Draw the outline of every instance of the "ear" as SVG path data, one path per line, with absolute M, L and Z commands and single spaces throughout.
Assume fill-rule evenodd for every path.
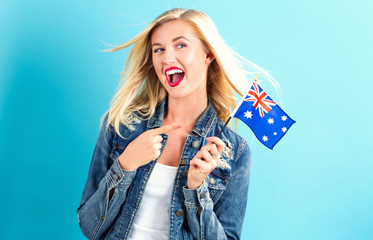
M 209 65 L 214 59 L 214 55 L 212 53 L 208 53 L 206 56 L 205 63 Z

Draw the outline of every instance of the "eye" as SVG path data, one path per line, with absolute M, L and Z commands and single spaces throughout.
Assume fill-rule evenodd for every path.
M 157 48 L 153 50 L 154 53 L 158 53 L 162 51 L 164 51 L 164 49 L 162 48 Z
M 177 48 L 180 48 L 178 49 L 186 47 L 186 44 L 182 43 L 181 43 L 177 45 Z

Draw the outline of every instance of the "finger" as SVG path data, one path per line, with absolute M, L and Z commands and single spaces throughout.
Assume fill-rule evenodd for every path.
M 161 143 L 163 141 L 163 137 L 161 135 L 157 135 L 156 137 L 155 135 L 154 142 L 157 143 Z
M 213 156 L 212 158 L 211 153 L 205 150 L 202 151 L 202 156 L 203 160 L 204 160 L 209 163 L 213 161 L 214 161 Z
M 220 154 L 218 150 L 216 145 L 214 144 L 212 144 L 211 147 L 210 154 L 213 155 L 220 155 Z
M 161 127 L 151 130 L 154 135 L 158 135 L 169 132 L 176 129 L 181 128 L 182 126 L 181 124 L 175 123 L 176 124 L 166 125 L 165 125 Z
M 216 137 L 207 137 L 206 140 L 210 142 L 208 143 L 212 143 L 216 144 L 217 149 L 220 154 L 222 154 L 223 151 L 225 147 L 225 144 L 220 138 Z
M 157 159 L 160 155 L 161 154 L 160 150 L 156 150 L 153 155 L 153 160 Z
M 211 155 L 211 156 L 215 157 L 220 155 L 219 151 L 218 151 L 217 147 L 214 143 L 210 143 L 209 141 L 209 143 L 201 148 L 201 150 L 205 150 L 209 152 Z
M 193 158 L 190 163 L 192 165 L 193 163 L 193 166 L 197 169 L 199 170 L 197 171 L 204 173 L 208 173 L 209 171 L 210 166 L 209 165 L 206 161 L 203 160 L 198 158 Z
M 160 143 L 156 143 L 154 146 L 155 151 L 156 150 L 160 150 L 162 148 L 162 144 Z
M 202 159 L 203 155 L 203 150 L 199 150 L 201 151 L 198 151 L 196 155 L 193 157 L 196 158 Z
M 203 155 L 203 159 L 206 161 L 204 161 L 207 165 L 207 169 L 206 169 L 209 173 L 217 167 L 219 166 L 220 162 L 220 158 L 212 157 L 209 152 L 205 152 Z
M 209 171 L 211 171 L 217 167 L 218 165 L 219 167 L 220 162 L 220 158 L 213 157 L 209 152 L 205 151 L 203 153 L 203 158 L 208 165 Z
M 210 151 L 212 150 L 212 146 L 216 144 L 212 143 L 209 142 L 201 148 L 201 150 L 205 150 Z

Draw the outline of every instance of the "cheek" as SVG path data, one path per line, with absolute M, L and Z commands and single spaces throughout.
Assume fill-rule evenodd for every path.
M 153 66 L 159 78 L 160 76 L 161 78 L 162 72 L 162 66 L 157 58 L 153 57 L 152 60 Z
M 204 64 L 206 57 L 205 53 L 201 50 L 200 51 L 195 50 L 192 54 L 190 54 L 185 58 L 188 62 L 189 64 L 194 66 L 198 66 L 202 67 L 203 63 Z
M 188 65 L 190 69 L 192 72 L 192 74 L 196 76 L 196 77 L 202 75 L 200 74 L 204 75 L 205 67 L 204 58 L 200 56 L 196 56 L 193 58 L 191 58 Z

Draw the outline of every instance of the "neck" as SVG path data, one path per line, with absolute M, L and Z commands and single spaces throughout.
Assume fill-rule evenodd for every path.
M 182 124 L 185 129 L 191 130 L 194 126 L 197 121 L 204 111 L 206 109 L 208 101 L 207 96 L 203 99 L 176 99 L 168 97 L 168 101 L 167 112 L 165 116 L 164 121 L 170 123 L 174 123 L 176 122 Z

